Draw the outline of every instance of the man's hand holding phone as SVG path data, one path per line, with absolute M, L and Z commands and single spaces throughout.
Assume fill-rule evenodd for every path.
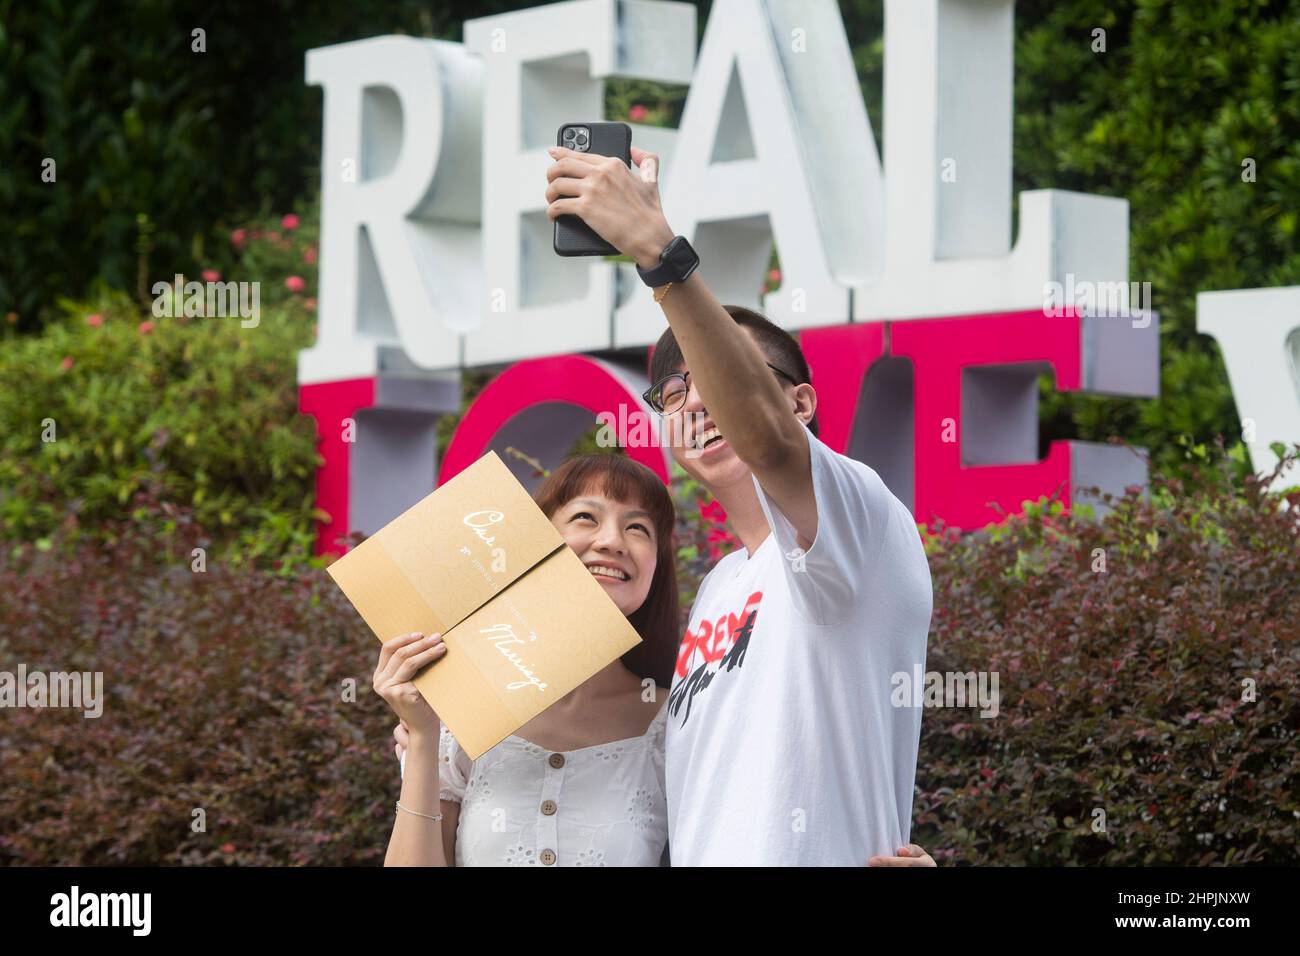
M 602 238 L 646 269 L 657 266 L 663 249 L 675 238 L 661 208 L 658 184 L 659 157 L 632 146 L 633 166 L 629 168 L 620 159 L 556 146 L 548 149 L 555 162 L 548 171 L 547 214 L 552 221 L 559 216 L 569 214 L 578 216 Z

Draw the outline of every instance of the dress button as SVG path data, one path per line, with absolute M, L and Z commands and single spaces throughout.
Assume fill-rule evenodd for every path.
M 556 856 L 555 852 L 549 849 L 544 849 L 539 856 L 541 863 L 545 865 L 553 865 L 556 860 Z
M 540 806 L 541 813 L 548 816 L 556 814 L 557 806 L 554 801 L 549 799 L 543 801 Z
M 563 754 L 559 753 L 552 753 L 549 758 L 549 763 L 552 768 L 558 769 L 564 766 L 565 762 L 565 758 Z

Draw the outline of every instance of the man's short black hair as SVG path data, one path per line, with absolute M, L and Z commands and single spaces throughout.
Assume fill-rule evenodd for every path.
M 811 373 L 800 345 L 794 336 L 762 315 L 745 307 L 727 305 L 723 308 L 740 325 L 750 331 L 768 361 L 789 375 L 798 383 L 811 383 Z M 653 383 L 677 371 L 685 361 L 671 327 L 658 340 L 651 359 L 650 377 Z M 815 414 L 807 425 L 814 435 L 818 435 L 818 422 Z

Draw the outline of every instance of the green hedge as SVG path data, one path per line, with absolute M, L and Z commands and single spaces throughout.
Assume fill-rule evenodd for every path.
M 1182 458 L 1175 439 L 1183 434 L 1203 443 L 1222 433 L 1230 442 L 1242 433 L 1217 344 L 1195 332 L 1195 294 L 1200 291 L 1300 284 L 1300 42 L 1300 3 L 1252 0 L 1021 0 L 1017 5 L 1015 164 L 1016 190 L 1052 187 L 1127 198 L 1131 208 L 1130 279 L 1151 284 L 1155 308 L 1161 313 L 1162 363 L 1160 400 L 1131 402 L 1050 395 L 1045 402 L 1045 438 L 1078 436 L 1093 441 L 1113 435 L 1152 449 L 1159 466 L 1175 470 Z M 1093 52 L 1093 30 L 1106 30 L 1106 52 Z M 1254 181 L 1244 181 L 1243 160 L 1254 160 Z M 1258 470 L 1271 469 L 1273 461 L 1253 462 Z
M 314 478 L 317 461 L 314 422 L 297 414 L 296 355 L 314 336 L 315 224 L 276 219 L 241 231 L 231 257 L 236 269 L 222 279 L 259 283 L 260 315 L 255 325 L 238 317 L 157 317 L 123 294 L 102 289 L 87 302 L 62 301 L 62 315 L 35 337 L 6 329 L 0 363 L 0 539 L 45 541 L 56 526 L 71 521 L 89 535 L 107 533 L 137 490 L 151 484 L 169 502 L 191 506 L 216 539 L 237 541 L 245 557 L 292 560 L 308 555 L 313 538 Z
M 27 331 L 54 317 L 58 296 L 84 297 L 96 278 L 143 298 L 153 278 L 197 270 L 221 253 L 224 234 L 216 216 L 235 221 L 302 203 L 319 181 L 321 90 L 304 83 L 306 50 L 391 33 L 461 38 L 461 23 L 468 17 L 531 5 L 533 0 L 391 0 L 381 5 L 335 0 L 236 0 L 219 4 L 174 0 L 0 0 L 0 150 L 6 169 L 0 180 L 0 207 L 6 210 L 4 230 L 0 231 L 0 315 L 12 310 Z M 45 159 L 55 160 L 56 182 L 42 181 Z M 202 53 L 196 47 L 195 30 L 204 30 Z

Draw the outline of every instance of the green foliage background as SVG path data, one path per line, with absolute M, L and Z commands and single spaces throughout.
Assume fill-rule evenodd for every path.
M 42 548 L 60 524 L 97 538 L 107 538 L 138 492 L 147 488 L 166 501 L 190 507 L 212 535 L 248 560 L 289 566 L 310 556 L 314 539 L 314 477 L 318 460 L 315 421 L 297 413 L 296 355 L 313 342 L 315 264 L 317 227 L 313 218 L 302 217 L 293 231 L 281 230 L 278 221 L 245 231 L 245 244 L 222 274 L 224 281 L 260 281 L 258 318 L 156 316 L 124 293 L 98 283 L 84 302 L 59 298 L 58 309 L 38 336 L 5 331 L 0 361 L 0 541 L 32 541 Z M 304 284 L 301 294 L 286 287 L 290 275 Z
M 1300 5 L 1252 0 L 1169 2 L 1119 3 L 1088 2 L 1023 4 L 1017 47 L 1016 189 L 1047 186 L 1120 196 L 1131 202 L 1130 278 L 1152 284 L 1154 305 L 1162 317 L 1162 392 L 1158 402 L 1121 402 L 1052 396 L 1047 402 L 1049 429 L 1064 435 L 1072 423 L 1081 437 L 1099 440 L 1112 433 L 1154 449 L 1158 463 L 1169 466 L 1179 458 L 1176 437 L 1241 434 L 1218 347 L 1195 331 L 1195 294 L 1199 291 L 1290 285 L 1300 282 L 1300 244 L 1297 240 L 1300 187 Z M 1092 53 L 1090 39 L 1096 26 L 1106 30 L 1107 53 Z M 1255 161 L 1254 183 L 1242 180 L 1247 159 Z
M 258 279 L 275 287 L 289 272 L 309 270 L 250 258 L 227 241 L 231 226 L 269 220 L 291 208 L 310 217 L 318 181 L 321 92 L 303 81 L 307 49 L 392 32 L 460 39 L 464 19 L 535 5 L 529 0 L 454 0 L 434 5 L 412 0 L 360 6 L 335 0 L 231 2 L 218 7 L 181 0 L 128 0 L 110 5 L 66 0 L 0 0 L 0 210 L 0 315 L 4 315 L 4 387 L 45 403 L 76 402 L 32 390 L 71 347 L 60 329 L 118 292 L 143 303 L 154 279 L 216 266 L 229 278 Z M 1125 197 L 1131 204 L 1131 279 L 1151 282 L 1162 319 L 1162 395 L 1154 402 L 1060 395 L 1044 382 L 1041 439 L 1119 437 L 1150 449 L 1157 469 L 1191 475 L 1198 463 L 1186 451 L 1224 434 L 1231 446 L 1240 429 L 1217 346 L 1194 331 L 1196 291 L 1300 283 L 1300 56 L 1300 0 L 1021 0 L 1016 7 L 1015 191 L 1052 187 Z M 842 0 L 840 6 L 877 142 L 882 138 L 883 0 Z M 292 406 L 292 352 L 306 333 L 301 323 L 293 335 L 279 328 L 255 350 L 281 348 L 272 366 L 285 372 L 283 381 L 238 375 L 240 352 L 199 345 L 202 361 L 232 365 L 213 374 L 243 389 L 269 389 L 266 409 Z M 634 82 L 609 84 L 607 115 L 620 119 L 640 105 L 649 123 L 676 124 L 687 90 Z M 158 426 L 182 434 L 189 411 L 173 400 L 144 416 L 112 415 L 100 443 L 111 450 L 119 437 L 141 454 Z M 12 396 L 0 405 L 0 432 L 15 455 L 30 435 L 22 400 Z M 59 379 L 85 389 L 87 367 L 118 376 L 122 367 L 79 355 L 76 373 Z M 239 462 L 212 461 L 204 474 L 234 474 Z M 41 182 L 42 159 L 57 160 L 57 183 Z M 465 375 L 470 395 L 486 376 L 477 369 Z M 224 457 L 232 444 L 205 443 L 208 455 Z M 1244 159 L 1255 161 L 1256 182 L 1242 181 Z M 22 370 L 42 361 L 44 370 L 29 383 Z M 203 29 L 206 52 L 195 52 L 193 30 Z M 129 303 L 119 295 L 110 314 L 122 315 Z M 155 374 L 189 374 L 174 362 Z M 707 23 L 711 3 L 699 2 L 700 24 Z M 289 472 L 296 476 L 303 456 L 295 450 Z M 236 495 L 246 478 L 232 479 L 226 491 Z M 1105 30 L 1105 50 L 1095 49 L 1097 29 Z M 179 486 L 198 481 L 193 467 Z
M 363 4 L 333 0 L 224 0 L 219 4 L 181 0 L 0 0 L 0 204 L 7 228 L 0 231 L 0 313 L 17 312 L 20 328 L 33 329 L 52 317 L 57 296 L 83 296 L 97 277 L 118 289 L 138 292 L 142 257 L 151 263 L 150 276 L 192 271 L 206 260 L 215 228 L 275 209 L 289 209 L 308 197 L 319 181 L 321 90 L 305 84 L 305 52 L 312 48 L 394 33 L 457 38 L 464 19 L 524 5 L 493 0 L 396 0 Z M 57 182 L 42 182 L 42 161 L 56 160 Z M 193 31 L 203 29 L 205 52 L 196 52 Z

